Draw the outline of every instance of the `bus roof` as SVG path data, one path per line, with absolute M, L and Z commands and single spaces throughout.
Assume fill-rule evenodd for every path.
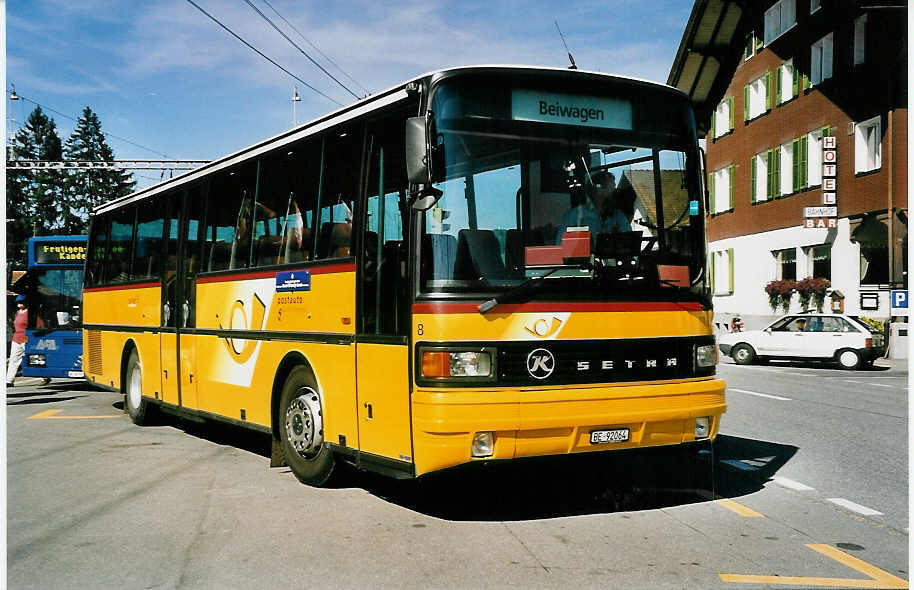
M 322 116 L 210 162 L 202 166 L 133 193 L 110 201 L 97 207 L 92 214 L 103 213 L 133 202 L 147 198 L 169 189 L 191 183 L 216 171 L 309 136 L 341 123 L 351 120 L 407 98 L 406 87 L 412 83 L 429 82 L 453 75 L 476 73 L 495 73 L 550 72 L 568 75 L 610 79 L 650 87 L 659 91 L 667 91 L 687 100 L 687 95 L 679 89 L 663 83 L 638 78 L 593 71 L 554 67 L 519 65 L 494 65 L 459 66 L 430 71 L 333 111 Z

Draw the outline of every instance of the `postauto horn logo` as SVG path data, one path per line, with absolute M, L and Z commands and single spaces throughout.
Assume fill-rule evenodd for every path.
M 235 330 L 262 330 L 266 307 L 262 300 L 255 294 L 253 294 L 250 307 L 246 309 L 244 304 L 240 299 L 233 302 L 229 315 L 228 327 L 224 327 L 219 323 L 220 329 Z M 245 363 L 251 356 L 256 348 L 257 341 L 248 339 L 227 336 L 222 339 L 232 359 L 239 364 Z

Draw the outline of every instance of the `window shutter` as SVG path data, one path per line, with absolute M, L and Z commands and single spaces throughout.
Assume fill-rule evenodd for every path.
M 781 192 L 780 187 L 780 180 L 781 176 L 780 173 L 781 159 L 780 148 L 775 148 L 773 151 L 774 166 L 773 179 L 774 196 L 780 196 Z
M 776 70 L 775 81 L 776 93 L 776 97 L 775 104 L 780 104 L 782 101 L 782 87 L 783 69 L 786 65 L 780 67 Z
M 733 294 L 735 290 L 734 287 L 734 252 L 733 248 L 727 248 L 728 262 L 728 293 Z
M 718 111 L 714 110 L 711 115 L 711 119 L 710 134 L 712 141 L 716 136 L 716 122 L 717 112 Z
M 715 196 L 715 185 L 716 173 L 712 173 L 710 176 L 710 184 L 709 188 L 710 198 L 710 213 L 712 214 L 716 213 Z
M 822 136 L 825 137 L 831 136 L 830 135 L 831 126 L 824 126 L 822 130 Z
M 799 187 L 802 189 L 808 187 L 808 137 L 805 135 L 799 139 L 800 151 L 800 164 L 799 168 L 800 174 L 800 178 Z
M 772 72 L 768 71 L 765 75 L 765 90 L 766 110 L 770 110 L 772 106 L 773 91 L 772 84 Z
M 753 156 L 750 160 L 750 185 L 751 203 L 755 203 L 757 200 L 756 188 L 757 178 L 757 158 Z
M 793 170 L 792 181 L 792 188 L 793 192 L 798 192 L 800 184 L 800 140 L 798 138 L 792 140 L 792 166 Z
M 715 261 L 716 255 L 712 251 L 709 256 L 709 269 L 710 285 L 712 294 L 716 293 L 715 292 Z
M 766 199 L 772 199 L 774 195 L 773 178 L 774 162 L 772 149 L 766 152 L 767 176 L 767 190 Z
M 730 96 L 728 100 L 729 127 L 728 130 L 734 130 L 734 97 Z
M 744 122 L 749 121 L 749 115 L 750 97 L 749 86 L 748 84 L 744 86 L 743 93 L 743 110 Z
M 810 86 L 809 82 L 809 78 L 807 74 L 803 74 L 802 77 L 802 87 L 803 91 L 804 91 L 808 90 Z
M 797 70 L 791 63 L 790 67 L 791 71 L 792 87 L 792 97 L 797 97 L 799 89 L 799 77 L 797 74 Z
M 734 207 L 734 172 L 735 166 L 731 164 L 728 168 L 729 192 L 729 208 L 731 211 Z
M 755 35 L 756 53 L 764 47 L 764 41 L 762 37 L 754 34 Z

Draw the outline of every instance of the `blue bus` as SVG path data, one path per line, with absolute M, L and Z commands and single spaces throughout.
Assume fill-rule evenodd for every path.
M 42 236 L 30 238 L 28 242 L 28 265 L 26 275 L 15 284 L 14 289 L 25 294 L 27 298 L 29 315 L 26 333 L 28 337 L 22 367 L 23 376 L 50 378 L 55 377 L 83 378 L 82 357 L 81 295 L 88 236 Z

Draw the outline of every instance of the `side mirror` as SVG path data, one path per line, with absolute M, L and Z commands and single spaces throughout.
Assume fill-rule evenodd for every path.
M 407 174 L 409 182 L 413 184 L 428 184 L 430 180 L 428 161 L 428 137 L 425 117 L 411 117 L 406 120 L 405 137 L 405 145 Z
M 769 327 L 764 329 L 764 332 L 770 334 L 772 333 L 772 329 Z

